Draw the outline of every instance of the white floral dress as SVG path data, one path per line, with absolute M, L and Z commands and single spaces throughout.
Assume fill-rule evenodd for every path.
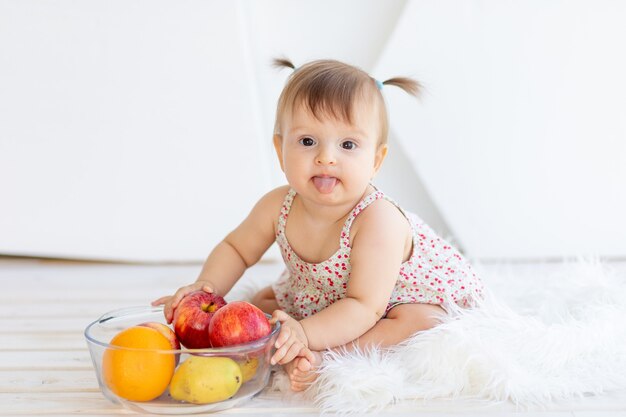
M 351 268 L 350 261 L 350 228 L 357 216 L 372 203 L 380 198 L 384 198 L 393 203 L 405 215 L 411 226 L 413 233 L 413 247 L 411 257 L 401 265 L 396 283 L 387 306 L 387 312 L 396 305 L 408 303 L 423 303 L 441 305 L 448 313 L 458 308 L 470 308 L 476 306 L 482 298 L 483 285 L 474 272 L 470 264 L 456 249 L 436 235 L 434 231 L 413 213 L 406 212 L 378 189 L 362 199 L 353 209 L 346 220 L 340 236 L 338 251 L 325 261 L 318 263 L 309 263 L 301 260 L 291 247 L 285 235 L 285 228 L 291 206 L 296 193 L 291 188 L 284 199 L 278 222 L 276 240 L 287 268 L 273 285 L 273 289 L 280 308 L 296 319 L 302 319 L 318 312 L 345 296 Z

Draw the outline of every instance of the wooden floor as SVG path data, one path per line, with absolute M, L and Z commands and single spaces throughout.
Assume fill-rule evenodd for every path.
M 0 258 L 0 390 L 0 415 L 40 416 L 45 415 L 65 415 L 110 416 L 130 413 L 105 399 L 100 393 L 83 334 L 84 327 L 104 313 L 114 309 L 148 304 L 150 300 L 166 294 L 195 278 L 200 266 L 144 266 L 74 263 Z M 452 403 L 444 401 L 414 404 L 400 404 L 384 411 L 383 415 L 429 415 L 435 413 L 440 416 L 469 415 L 491 416 L 520 415 L 511 404 L 486 407 L 479 403 Z M 299 403 L 278 393 L 265 391 L 242 406 L 222 413 L 228 415 L 297 415 L 312 416 L 320 413 L 311 402 Z M 544 412 L 538 411 L 520 414 L 566 417 L 626 416 L 626 395 L 618 395 L 597 401 L 583 400 L 577 404 L 563 405 Z M 281 268 L 276 265 L 257 265 L 247 273 L 246 279 L 274 276 Z

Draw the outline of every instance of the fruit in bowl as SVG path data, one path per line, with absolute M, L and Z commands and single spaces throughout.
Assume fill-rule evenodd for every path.
M 209 325 L 209 338 L 212 347 L 219 347 L 236 345 L 254 341 L 266 336 L 271 332 L 271 325 L 264 312 L 257 307 L 245 301 L 234 301 L 223 307 L 214 313 Z
M 259 367 L 260 362 L 258 357 L 249 357 L 242 359 L 237 361 L 237 362 L 241 369 L 243 381 L 241 382 L 245 383 L 252 379 L 256 374 Z
M 176 335 L 182 344 L 187 348 L 192 349 L 207 348 L 211 346 L 211 342 L 209 336 L 209 325 L 212 319 L 213 315 L 227 304 L 224 298 L 214 293 L 210 293 L 200 290 L 186 295 L 179 303 L 174 312 L 173 322 Z
M 171 349 L 176 350 L 180 350 L 181 346 L 179 341 L 174 331 L 170 327 L 165 324 L 158 322 L 152 321 L 139 324 L 141 326 L 152 328 L 158 331 L 167 338 L 171 345 Z M 176 354 L 175 359 L 176 366 L 179 364 L 180 354 Z
M 170 343 L 171 349 L 175 350 L 179 350 L 181 346 L 175 333 L 170 327 L 162 323 L 158 322 L 145 322 L 138 325 L 141 326 L 152 328 L 158 331 L 167 338 Z
M 225 410 L 243 403 L 259 393 L 268 384 L 272 368 L 270 362 L 272 350 L 280 329 L 280 323 L 273 323 L 270 334 L 250 342 L 226 347 L 194 349 L 172 349 L 170 340 L 153 327 L 145 324 L 153 322 L 164 324 L 163 308 L 143 306 L 127 308 L 106 313 L 86 327 L 85 336 L 100 388 L 105 397 L 129 410 L 146 414 L 197 414 Z M 201 385 L 207 382 L 222 394 L 218 397 L 214 391 L 208 395 Z M 184 371 L 190 359 L 196 372 Z M 184 384 L 191 388 L 189 393 L 181 394 L 176 389 L 185 389 Z M 132 337 L 125 342 L 119 335 L 128 332 Z M 206 372 L 207 368 L 214 370 L 222 369 L 218 372 Z M 180 356 L 180 363 L 176 366 L 176 356 Z M 205 363 L 195 358 L 212 360 Z M 156 339 L 160 342 L 143 344 Z M 206 370 L 197 372 L 197 368 Z M 143 369 L 135 369 L 141 365 Z
M 240 367 L 234 360 L 224 357 L 191 356 L 178 367 L 171 381 L 169 391 L 173 399 L 196 404 L 208 404 L 226 400 L 236 394 L 243 382 L 242 372 Z
M 125 399 L 133 401 L 150 401 L 160 396 L 167 388 L 174 373 L 175 365 L 175 357 L 173 353 L 163 353 L 171 350 L 170 341 L 160 332 L 152 328 L 144 326 L 133 326 L 119 332 L 110 342 L 110 347 L 104 353 L 102 359 L 102 370 L 104 382 L 113 393 Z

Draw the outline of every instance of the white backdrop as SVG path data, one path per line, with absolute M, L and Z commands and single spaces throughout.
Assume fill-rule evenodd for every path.
M 329 1 L 303 2 L 296 6 L 291 1 L 186 1 L 173 3 L 165 1 L 0 1 L 0 254 L 140 261 L 197 261 L 203 259 L 212 247 L 247 214 L 255 201 L 272 187 L 284 183 L 274 158 L 271 142 L 275 101 L 287 74 L 270 69 L 270 57 L 286 54 L 297 62 L 318 57 L 331 56 L 372 67 L 405 2 L 401 1 Z M 409 184 L 418 182 L 406 160 L 399 156 L 399 169 L 409 174 Z M 433 208 L 426 206 L 435 222 L 445 227 Z M 315 36 L 310 35 L 322 23 L 326 29 Z
M 232 227 L 233 218 L 242 218 L 270 181 L 258 140 L 243 140 L 244 146 L 237 145 L 238 138 L 255 138 L 259 135 L 241 47 L 232 47 L 241 43 L 237 8 L 228 2 L 183 2 L 179 4 L 145 1 L 49 1 L 2 1 L 0 13 L 0 118 L 0 177 L 2 181 L 2 215 L 0 221 L 0 253 L 107 259 L 198 259 Z M 237 188 L 236 199 L 230 203 L 231 190 Z
M 204 259 L 210 248 L 241 220 L 261 194 L 284 181 L 272 155 L 271 134 L 276 99 L 287 75 L 268 67 L 271 57 L 285 55 L 298 64 L 314 58 L 338 58 L 358 65 L 379 78 L 396 75 L 413 75 L 424 83 L 427 90 L 420 103 L 386 87 L 392 122 L 392 152 L 377 182 L 409 209 L 415 210 L 445 236 L 451 234 L 472 257 L 540 258 L 586 254 L 626 256 L 625 191 L 625 129 L 626 66 L 622 42 L 626 37 L 626 5 L 610 1 L 384 1 L 181 1 L 0 1 L 0 253 L 97 259 L 192 261 Z
M 613 1 L 531 0 L 521 2 L 483 1 L 466 2 L 423 0 L 409 3 L 375 70 L 383 77 L 399 70 L 414 74 L 423 81 L 427 89 L 422 105 L 416 109 L 404 95 L 388 91 L 395 129 L 414 166 L 457 238 L 470 254 L 482 258 L 554 258 L 577 255 L 594 255 L 622 257 L 626 254 L 626 48 L 626 3 Z

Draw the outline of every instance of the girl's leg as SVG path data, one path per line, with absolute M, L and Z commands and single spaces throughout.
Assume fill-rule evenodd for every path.
M 439 319 L 446 314 L 442 308 L 436 305 L 424 304 L 402 304 L 392 308 L 384 318 L 362 336 L 344 346 L 348 350 L 352 350 L 355 346 L 361 349 L 371 346 L 389 347 L 397 344 L 405 340 L 417 332 L 433 328 L 439 323 Z M 317 377 L 315 370 L 321 363 L 321 356 L 320 352 L 314 352 L 318 363 L 311 363 L 303 357 L 299 357 L 286 366 L 292 390 L 301 391 L 307 388 Z
M 264 288 L 254 295 L 251 301 L 251 303 L 258 307 L 264 312 L 268 314 L 272 314 L 275 310 L 280 309 L 276 300 L 274 292 L 271 286 L 269 286 Z
M 427 330 L 436 326 L 442 317 L 446 315 L 445 311 L 439 305 L 425 304 L 401 304 L 392 308 L 385 317 L 377 322 L 375 326 L 359 338 L 345 346 L 350 350 L 353 344 L 362 349 L 368 346 L 378 345 L 382 347 L 387 347 L 395 345 L 405 340 L 414 334 L 419 331 Z

